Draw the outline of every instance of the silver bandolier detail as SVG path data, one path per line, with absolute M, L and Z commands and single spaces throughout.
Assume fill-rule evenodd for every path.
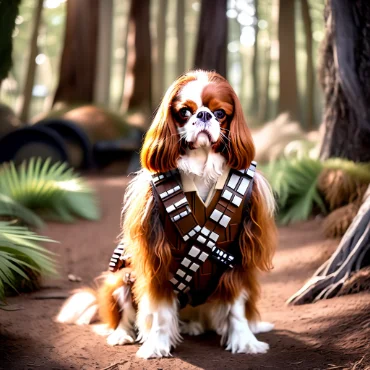
M 109 269 L 112 273 L 113 272 L 117 271 L 123 264 L 124 246 L 121 242 L 120 244 L 118 244 L 112 255 L 111 260 L 110 258 Z

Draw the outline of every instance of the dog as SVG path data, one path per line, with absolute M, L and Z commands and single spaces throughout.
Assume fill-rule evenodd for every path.
M 240 101 L 227 80 L 215 72 L 196 70 L 182 75 L 168 89 L 145 138 L 141 152 L 142 168 L 126 189 L 122 214 L 122 244 L 113 255 L 111 264 L 114 271 L 119 263 L 124 267 L 115 272 L 105 273 L 99 292 L 81 291 L 70 298 L 59 313 L 57 321 L 72 323 L 90 323 L 99 311 L 99 318 L 113 330 L 106 340 L 111 345 L 123 345 L 138 341 L 142 343 L 136 355 L 144 359 L 167 357 L 182 339 L 181 334 L 199 335 L 209 329 L 221 336 L 221 345 L 233 353 L 255 354 L 268 352 L 269 345 L 256 339 L 255 334 L 273 329 L 273 324 L 258 321 L 257 301 L 259 296 L 258 271 L 270 271 L 277 238 L 274 217 L 275 201 L 269 184 L 256 169 L 254 144 L 244 117 Z

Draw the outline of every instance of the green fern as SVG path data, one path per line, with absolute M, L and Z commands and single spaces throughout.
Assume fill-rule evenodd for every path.
M 18 170 L 12 162 L 4 164 L 0 168 L 0 193 L 12 199 L 27 208 L 42 211 L 51 218 L 60 220 L 66 222 L 70 222 L 74 220 L 76 216 L 91 220 L 97 220 L 100 216 L 95 196 L 92 190 L 66 163 L 59 163 L 51 164 L 50 158 L 43 162 L 41 158 L 32 158 L 27 162 L 23 162 Z
M 366 163 L 356 163 L 344 159 L 336 158 L 323 161 L 307 157 L 290 159 L 285 158 L 272 162 L 267 166 L 261 168 L 269 181 L 276 196 L 278 205 L 278 220 L 281 224 L 285 225 L 292 222 L 307 220 L 316 206 L 324 215 L 327 211 L 322 197 L 317 188 L 317 184 L 319 176 L 323 169 L 341 169 L 353 177 L 364 183 L 370 183 L 370 164 Z
M 24 227 L 16 226 L 6 222 L 0 222 L 0 302 L 4 302 L 5 298 L 5 290 L 7 286 L 17 291 L 17 280 L 22 279 L 29 280 L 29 276 L 26 272 L 27 270 L 40 275 L 55 275 L 56 271 L 54 259 L 54 254 L 38 244 L 41 242 L 52 242 L 52 240 L 42 236 L 38 235 Z
M 28 225 L 36 227 L 39 227 L 43 226 L 43 222 L 41 218 L 35 213 L 25 207 L 21 204 L 15 201 L 8 196 L 0 193 L 0 216 L 13 219 L 18 219 L 22 221 Z
M 310 216 L 314 207 L 317 205 L 324 214 L 326 211 L 324 203 L 317 189 L 317 183 L 318 177 L 323 168 L 322 164 L 319 160 L 315 160 L 307 157 L 306 158 L 287 160 L 289 159 L 282 159 L 272 163 L 264 170 L 265 174 L 271 185 L 277 197 L 278 209 L 278 221 L 284 225 L 293 222 L 305 220 Z

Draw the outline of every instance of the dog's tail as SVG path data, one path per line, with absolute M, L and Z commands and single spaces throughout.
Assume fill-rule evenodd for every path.
M 90 324 L 98 319 L 98 310 L 97 292 L 89 288 L 85 288 L 80 290 L 74 291 L 73 295 L 69 297 L 62 307 L 56 318 L 56 321 L 62 323 L 75 324 L 79 325 Z
M 107 325 L 108 328 L 115 329 L 120 321 L 121 315 L 117 293 L 124 284 L 123 278 L 127 272 L 125 268 L 114 273 L 109 272 L 102 275 L 98 280 L 101 280 L 100 287 L 96 290 L 86 288 L 75 291 L 67 300 L 63 305 L 56 318 L 56 322 L 81 325 L 87 325 L 99 321 Z

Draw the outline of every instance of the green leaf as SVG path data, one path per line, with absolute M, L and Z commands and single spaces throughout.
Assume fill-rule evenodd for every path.
M 27 224 L 35 227 L 39 227 L 43 226 L 43 222 L 41 218 L 35 213 L 25 207 L 21 204 L 15 201 L 8 196 L 0 193 L 0 216 L 7 216 L 19 219 L 23 221 Z
M 305 220 L 311 215 L 314 206 L 316 205 L 320 208 L 322 212 L 326 212 L 324 203 L 320 195 L 317 190 L 317 180 L 323 168 L 323 164 L 319 160 L 315 160 L 307 157 L 302 158 L 288 159 L 285 158 L 271 163 L 264 168 L 264 172 L 271 185 L 273 190 L 276 195 L 277 199 L 279 213 L 278 218 L 281 224 L 287 224 L 293 222 Z
M 75 216 L 91 220 L 95 220 L 99 219 L 100 215 L 99 209 L 94 192 L 66 163 L 57 163 L 51 164 L 50 158 L 44 161 L 40 158 L 32 158 L 27 162 L 23 162 L 18 170 L 12 162 L 0 166 L 0 194 L 11 199 L 18 204 L 26 208 L 33 209 L 44 214 L 53 216 L 64 222 L 74 222 Z M 26 222 L 32 221 L 36 222 L 36 219 L 30 219 L 31 214 L 27 214 L 28 218 Z
M 20 279 L 30 279 L 26 272 L 32 271 L 42 275 L 57 274 L 54 259 L 55 254 L 42 247 L 38 242 L 48 241 L 50 243 L 51 239 L 38 235 L 24 227 L 18 226 L 5 222 L 0 222 L 0 301 L 4 303 L 5 295 L 5 285 L 17 291 L 17 281 Z

